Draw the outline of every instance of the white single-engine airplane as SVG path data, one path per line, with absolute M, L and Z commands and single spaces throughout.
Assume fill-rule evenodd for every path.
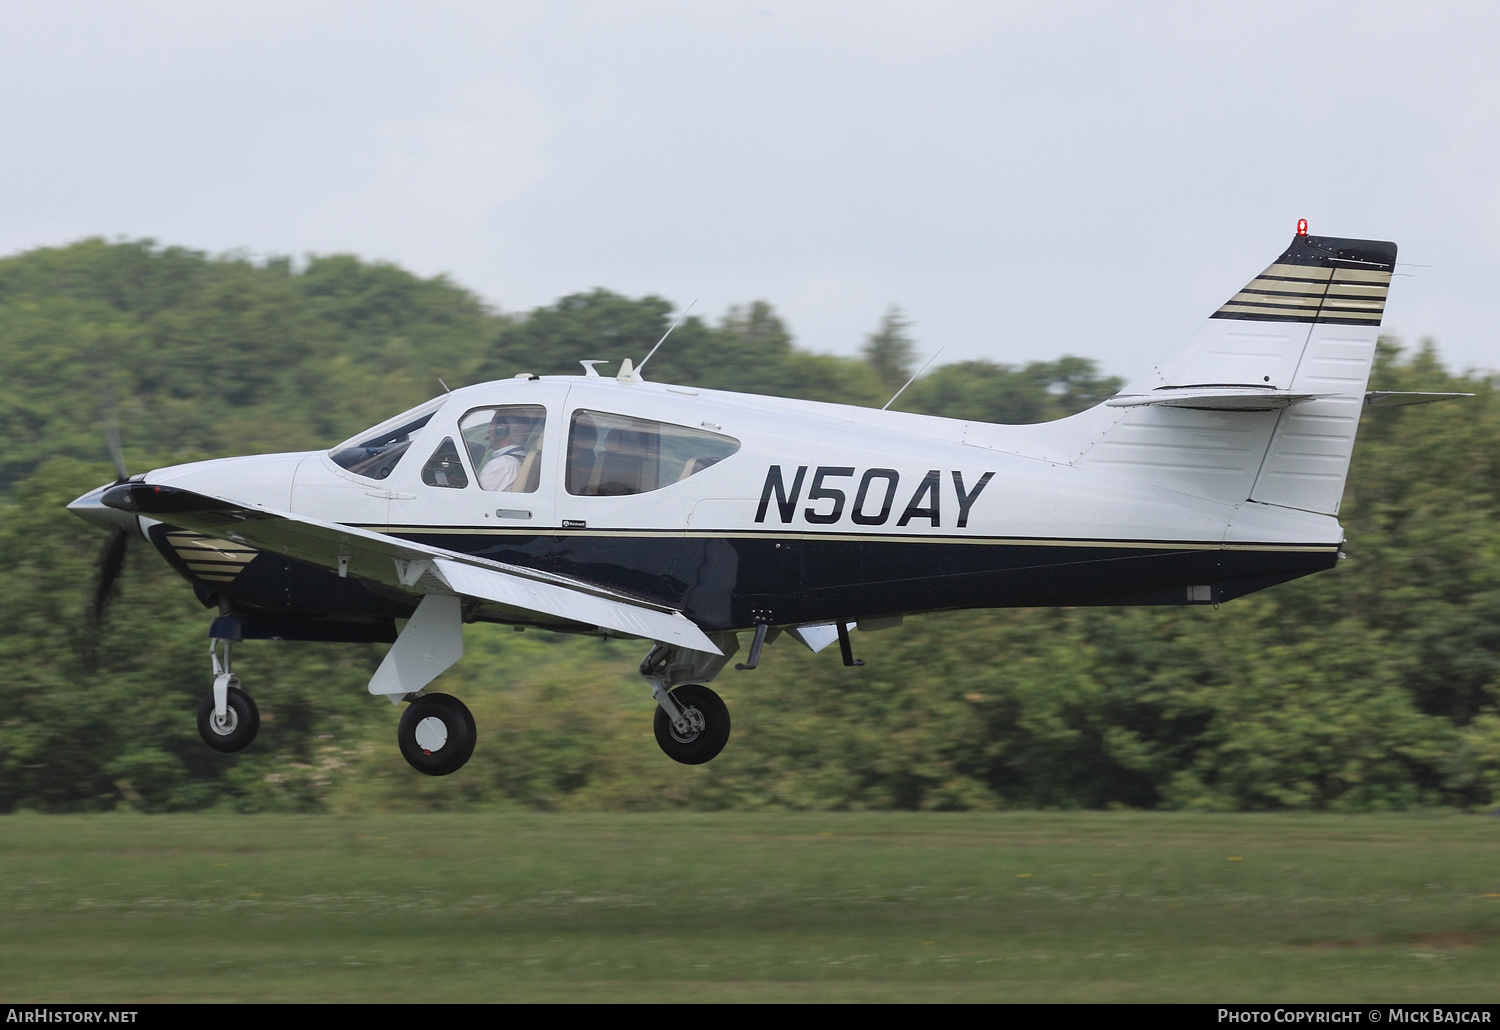
M 110 531 L 98 601 L 118 571 L 127 535 L 147 539 L 217 613 L 209 631 L 214 679 L 197 715 L 202 739 L 222 753 L 244 749 L 257 733 L 259 712 L 230 669 L 231 645 L 247 639 L 394 642 L 367 688 L 407 707 L 397 732 L 401 752 L 417 770 L 438 776 L 460 769 L 475 748 L 474 718 L 457 698 L 423 689 L 462 656 L 462 624 L 480 621 L 654 641 L 640 668 L 656 699 L 655 736 L 670 758 L 693 765 L 713 759 L 729 738 L 729 712 L 709 684 L 738 650 L 738 633 L 753 633 L 745 669 L 757 666 L 763 646 L 783 631 L 816 651 L 838 640 L 845 665 L 854 665 L 848 628 L 887 625 L 907 613 L 1003 606 L 1213 604 L 1336 565 L 1344 537 L 1336 517 L 1362 406 L 1436 400 L 1447 395 L 1365 393 L 1397 247 L 1393 243 L 1309 236 L 1304 221 L 1286 252 L 1208 318 L 1179 350 L 1103 405 L 1048 424 L 1011 426 L 649 383 L 625 360 L 617 376 L 540 377 L 531 375 L 454 390 L 324 451 L 228 458 L 163 468 L 94 489 L 68 508 Z

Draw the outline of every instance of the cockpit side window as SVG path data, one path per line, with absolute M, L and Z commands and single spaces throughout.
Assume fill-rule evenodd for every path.
M 569 494 L 589 496 L 628 495 L 655 491 L 694 475 L 737 452 L 741 444 L 733 438 L 702 430 L 609 413 L 582 409 L 574 413 L 570 428 L 566 484 Z
M 540 405 L 510 405 L 473 409 L 460 420 L 460 431 L 476 471 L 480 488 L 489 491 L 534 493 L 539 487 L 546 408 Z
M 446 398 L 436 398 L 353 438 L 329 452 L 330 459 L 348 471 L 370 479 L 382 480 L 388 477 L 411 444 L 413 436 L 428 423 Z
M 423 468 L 421 477 L 423 482 L 430 486 L 449 488 L 463 488 L 468 486 L 468 479 L 452 437 L 444 439 Z

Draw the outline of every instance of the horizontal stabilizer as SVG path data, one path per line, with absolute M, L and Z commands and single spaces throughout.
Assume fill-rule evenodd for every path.
M 1144 394 L 1123 394 L 1111 398 L 1105 402 L 1110 407 L 1158 406 L 1219 411 L 1269 411 L 1323 398 L 1330 395 L 1317 393 L 1299 392 L 1247 385 L 1217 385 L 1210 386 L 1163 387 Z
M 1409 392 L 1387 391 L 1370 391 L 1365 394 L 1364 402 L 1366 406 L 1381 407 L 1405 406 L 1443 401 L 1454 399 L 1475 397 L 1474 393 Z

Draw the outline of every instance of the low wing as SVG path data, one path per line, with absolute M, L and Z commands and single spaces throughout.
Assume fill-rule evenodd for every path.
M 103 504 L 292 558 L 417 596 L 431 592 L 451 593 L 515 609 L 717 655 L 723 652 L 691 621 L 674 609 L 617 593 L 574 578 L 550 574 L 404 540 L 372 531 L 278 511 L 255 508 L 186 490 L 140 483 L 125 483 L 107 490 Z

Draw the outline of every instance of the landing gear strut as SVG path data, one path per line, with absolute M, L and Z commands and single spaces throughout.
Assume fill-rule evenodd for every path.
M 452 695 L 437 693 L 418 696 L 411 700 L 400 721 L 397 736 L 401 753 L 411 766 L 420 772 L 435 776 L 447 775 L 460 769 L 472 755 L 476 740 L 475 722 L 468 708 Z
M 197 724 L 200 736 L 208 746 L 222 753 L 234 753 L 244 749 L 253 741 L 258 731 L 260 720 L 258 710 L 250 696 L 241 689 L 239 679 L 230 672 L 230 641 L 212 639 L 210 652 L 215 675 L 213 688 L 200 704 L 197 715 Z M 220 643 L 224 652 L 221 660 L 219 653 Z

